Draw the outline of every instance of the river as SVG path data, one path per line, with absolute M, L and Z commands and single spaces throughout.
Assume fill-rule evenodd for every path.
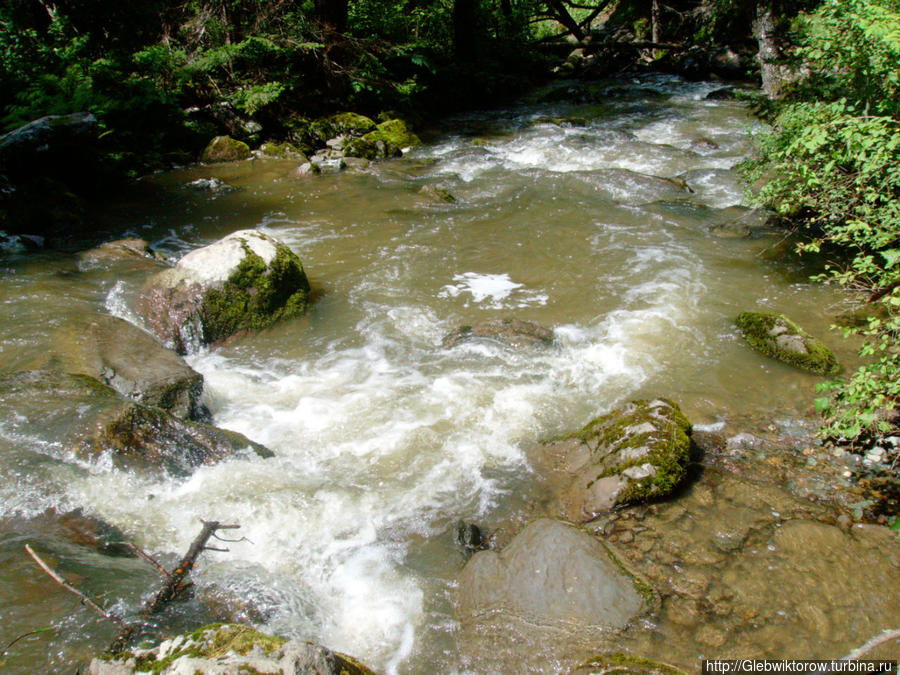
M 17 438 L 0 422 L 0 513 L 5 523 L 0 555 L 0 622 L 3 640 L 42 626 L 55 626 L 50 634 L 22 643 L 7 672 L 71 671 L 70 665 L 104 645 L 113 631 L 41 575 L 20 550 L 25 541 L 38 541 L 77 583 L 130 610 L 156 581 L 143 562 L 82 552 L 32 518 L 47 509 L 79 508 L 123 530 L 143 548 L 171 561 L 197 535 L 199 517 L 239 523 L 247 540 L 229 544 L 230 552 L 205 554 L 195 580 L 202 592 L 239 599 L 246 616 L 272 632 L 316 640 L 391 674 L 449 672 L 463 668 L 450 598 L 464 559 L 453 543 L 453 525 L 461 518 L 489 529 L 532 501 L 536 479 L 525 448 L 535 440 L 576 427 L 630 398 L 661 394 L 677 400 L 694 424 L 713 425 L 740 414 L 807 415 L 817 379 L 757 355 L 740 340 L 732 320 L 742 310 L 782 311 L 851 360 L 850 348 L 826 330 L 840 309 L 836 291 L 808 283 L 809 270 L 786 254 L 780 235 L 756 230 L 744 238 L 725 225 L 741 219 L 756 226 L 734 167 L 747 156 L 759 125 L 742 102 L 705 99 L 719 85 L 657 76 L 591 85 L 589 102 L 529 100 L 510 108 L 447 119 L 423 147 L 365 170 L 297 177 L 290 161 L 272 160 L 186 168 L 143 179 L 149 199 L 121 203 L 109 216 L 113 229 L 144 238 L 171 259 L 237 229 L 258 228 L 288 243 L 302 258 L 316 298 L 308 315 L 188 358 L 206 380 L 204 397 L 216 424 L 242 433 L 276 452 L 273 460 L 239 458 L 200 468 L 187 478 L 141 475 L 67 455 L 45 438 Z M 71 253 L 8 253 L 0 262 L 0 369 L 20 370 L 45 348 L 51 328 L 73 310 L 105 311 L 138 323 L 129 303 L 142 278 L 78 271 Z M 535 321 L 554 329 L 555 345 L 544 351 L 517 351 L 487 341 L 443 349 L 442 337 L 459 326 L 506 315 Z M 195 190 L 190 181 L 216 176 L 234 190 Z M 421 192 L 426 185 L 448 190 L 457 200 L 448 204 Z M 693 191 L 658 178 L 679 176 Z

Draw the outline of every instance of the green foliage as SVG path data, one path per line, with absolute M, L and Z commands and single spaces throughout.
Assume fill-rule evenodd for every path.
M 802 225 L 810 235 L 801 249 L 826 254 L 830 259 L 826 273 L 818 278 L 840 285 L 878 307 L 868 322 L 843 330 L 848 334 L 861 334 L 866 339 L 860 354 L 867 362 L 847 379 L 822 384 L 821 390 L 831 395 L 817 399 L 817 407 L 826 418 L 825 434 L 857 445 L 892 431 L 891 413 L 900 405 L 900 181 L 900 4 L 897 0 L 846 0 L 826 3 L 816 13 L 801 18 L 797 27 L 802 36 L 798 51 L 809 70 L 809 76 L 794 87 L 776 109 L 772 132 L 761 140 L 761 157 L 747 168 L 750 179 L 766 178 L 758 199 Z

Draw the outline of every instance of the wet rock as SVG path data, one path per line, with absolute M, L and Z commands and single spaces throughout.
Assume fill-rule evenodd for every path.
M 376 128 L 376 123 L 366 116 L 351 112 L 344 112 L 316 120 L 310 124 L 307 133 L 314 145 L 323 146 L 331 139 L 341 136 L 356 138 L 370 132 Z
M 371 165 L 371 161 L 363 158 L 351 157 L 344 157 L 343 161 L 345 168 L 352 171 L 354 170 L 358 171 L 367 169 Z
M 358 138 L 351 140 L 344 148 L 344 152 L 347 156 L 360 157 L 371 160 L 402 156 L 404 148 L 418 145 L 422 142 L 407 126 L 403 120 L 393 119 L 378 124 L 375 129 Z
M 30 166 L 39 158 L 47 159 L 61 153 L 70 154 L 79 150 L 85 142 L 93 140 L 98 128 L 97 120 L 93 114 L 84 111 L 63 115 L 50 115 L 37 119 L 0 136 L 0 166 L 14 174 L 23 169 L 22 164 Z
M 174 474 L 185 474 L 198 465 L 211 463 L 247 450 L 263 457 L 273 456 L 270 451 L 239 434 L 202 423 L 182 420 L 158 408 L 145 406 L 124 398 L 113 389 L 88 376 L 67 374 L 54 371 L 27 371 L 0 378 L 0 423 L 33 451 L 67 460 L 70 452 L 91 460 L 107 453 L 118 467 L 142 469 L 163 469 Z
M 305 154 L 292 143 L 286 142 L 281 143 L 269 141 L 261 145 L 257 151 L 258 155 L 264 158 L 291 159 L 298 160 L 302 163 L 307 161 Z
M 79 269 L 103 268 L 107 269 L 121 265 L 131 267 L 141 267 L 147 269 L 158 269 L 161 265 L 160 259 L 145 240 L 138 238 L 130 238 L 106 242 L 97 247 L 79 253 L 77 257 Z
M 562 521 L 543 518 L 532 522 L 500 552 L 484 551 L 474 554 L 460 576 L 456 598 L 456 612 L 462 622 L 476 624 L 488 619 L 514 623 L 519 627 L 563 627 L 570 632 L 592 629 L 612 630 L 622 628 L 649 608 L 646 594 L 652 592 L 616 564 L 607 548 L 583 529 Z
M 708 154 L 719 149 L 719 145 L 710 139 L 704 138 L 694 140 L 691 144 L 691 150 L 700 154 Z
M 289 673 L 296 675 L 374 675 L 373 671 L 351 657 L 309 642 L 292 641 L 259 632 L 249 626 L 238 624 L 214 624 L 163 642 L 151 649 L 136 649 L 122 654 L 108 655 L 93 659 L 90 665 L 90 675 L 129 675 L 151 669 L 160 675 L 174 675 L 182 673 Z
M 783 315 L 751 312 L 744 312 L 737 317 L 736 322 L 748 344 L 757 351 L 799 368 L 816 373 L 830 375 L 840 371 L 840 366 L 831 350 L 815 338 L 811 336 Z
M 712 91 L 707 94 L 705 98 L 707 100 L 732 100 L 736 98 L 736 90 L 732 87 L 724 87 Z
M 199 178 L 186 184 L 188 187 L 199 192 L 207 192 L 213 195 L 217 195 L 230 192 L 236 189 L 221 179 L 216 177 L 210 178 Z
M 685 479 L 690 458 L 691 425 L 674 402 L 663 399 L 650 401 L 634 401 L 606 415 L 594 419 L 582 429 L 544 444 L 544 453 L 557 458 L 564 471 L 574 475 L 574 479 L 561 497 L 566 516 L 578 522 L 586 522 L 620 504 L 664 497 L 670 494 Z
M 27 535 L 44 538 L 59 537 L 78 547 L 86 548 L 103 555 L 118 557 L 135 557 L 134 551 L 127 545 L 128 537 L 119 529 L 100 519 L 85 513 L 81 508 L 61 513 L 49 510 L 29 520 L 27 524 Z
M 479 527 L 472 523 L 467 523 L 463 521 L 459 521 L 455 527 L 456 542 L 469 556 L 473 552 L 485 548 L 486 544 Z
M 246 159 L 252 155 L 249 147 L 246 143 L 234 139 L 229 136 L 217 136 L 211 141 L 204 150 L 201 157 L 201 161 L 205 163 L 231 162 Z
M 295 172 L 297 176 L 302 176 L 320 174 L 321 170 L 320 166 L 311 162 L 307 161 L 299 166 Z
M 243 330 L 261 330 L 281 319 L 297 315 L 307 308 L 309 284 L 299 258 L 286 245 L 263 233 L 253 230 L 236 231 L 213 244 L 188 253 L 174 267 L 156 274 L 146 283 L 138 300 L 138 310 L 153 333 L 182 353 L 201 345 L 214 343 Z
M 512 318 L 487 320 L 471 326 L 463 326 L 445 336 L 441 345 L 445 348 L 452 348 L 466 341 L 474 339 L 488 339 L 500 342 L 508 346 L 519 349 L 553 345 L 553 332 L 549 329 L 532 322 Z
M 421 195 L 434 202 L 453 204 L 457 201 L 453 194 L 443 188 L 432 185 L 425 185 L 417 192 Z
M 686 672 L 667 664 L 627 654 L 603 654 L 595 657 L 571 671 L 571 675 L 606 675 L 610 674 L 623 675 L 686 675 Z
M 87 375 L 111 387 L 124 396 L 143 405 L 158 407 L 181 419 L 207 420 L 210 414 L 200 400 L 203 388 L 203 377 L 187 365 L 181 357 L 161 345 L 150 335 L 122 319 L 105 315 L 84 316 L 67 323 L 57 331 L 53 344 L 53 352 L 42 367 L 58 369 L 68 373 Z

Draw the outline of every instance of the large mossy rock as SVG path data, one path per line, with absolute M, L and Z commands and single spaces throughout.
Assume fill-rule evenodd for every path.
M 122 319 L 106 315 L 82 316 L 67 322 L 56 332 L 52 349 L 42 367 L 57 369 L 69 373 L 87 375 L 111 387 L 124 396 L 146 406 L 158 407 L 181 419 L 204 420 L 210 415 L 200 401 L 203 388 L 203 376 L 195 371 L 176 353 L 164 347 L 149 334 Z
M 501 552 L 487 551 L 478 552 L 469 560 L 460 576 L 455 601 L 456 615 L 467 626 L 499 622 L 512 624 L 517 633 L 557 629 L 571 633 L 595 630 L 605 631 L 622 629 L 650 608 L 656 599 L 651 588 L 626 571 L 604 544 L 583 529 L 565 521 L 543 518 L 529 523 Z
M 363 115 L 351 112 L 344 112 L 316 120 L 309 125 L 307 133 L 314 145 L 323 145 L 329 140 L 339 136 L 360 137 L 376 128 L 376 123 L 371 119 Z
M 442 347 L 451 348 L 470 340 L 485 339 L 499 342 L 513 348 L 545 347 L 553 344 L 553 331 L 536 323 L 512 318 L 487 320 L 471 326 L 467 325 L 455 330 L 443 338 Z
M 299 257 L 284 244 L 266 234 L 253 230 L 241 230 L 210 245 L 188 253 L 172 268 L 162 271 L 148 280 L 138 300 L 138 310 L 150 330 L 182 354 L 201 345 L 215 343 L 243 330 L 259 330 L 270 326 L 277 321 L 303 312 L 308 304 L 309 284 Z
M 392 119 L 381 123 L 373 130 L 359 138 L 353 139 L 344 146 L 344 152 L 347 156 L 360 157 L 371 160 L 401 156 L 403 148 L 415 146 L 421 143 L 420 139 L 409 129 L 404 121 L 397 119 Z
M 214 624 L 163 642 L 152 649 L 135 649 L 126 653 L 104 656 L 93 660 L 90 665 L 90 675 L 126 675 L 149 672 L 159 675 L 172 675 L 184 673 L 262 673 L 302 675 L 374 675 L 373 671 L 353 658 L 312 643 L 286 639 L 262 633 L 249 626 L 238 624 Z
M 690 456 L 692 426 L 675 403 L 665 399 L 635 401 L 589 422 L 583 429 L 552 440 L 543 447 L 544 452 L 554 458 L 566 473 L 572 474 L 574 478 L 562 497 L 564 511 L 569 518 L 577 522 L 587 522 L 621 504 L 665 497 L 678 487 L 686 477 Z
M 835 374 L 840 371 L 840 365 L 831 350 L 818 340 L 810 335 L 783 315 L 768 313 L 743 312 L 736 318 L 736 324 L 741 330 L 744 338 L 751 347 L 761 353 L 801 369 L 825 375 Z
M 212 463 L 244 451 L 251 451 L 262 457 L 272 457 L 271 451 L 239 434 L 207 424 L 182 420 L 158 408 L 141 405 L 123 397 L 110 387 L 88 376 L 37 370 L 17 373 L 0 379 L 0 422 L 9 437 L 20 439 L 34 451 L 66 459 L 69 452 L 91 461 L 107 453 L 117 467 L 142 469 L 163 469 L 175 474 L 185 474 L 198 465 Z
M 234 139 L 229 136 L 218 136 L 211 140 L 204 150 L 201 157 L 201 161 L 205 163 L 212 163 L 236 161 L 249 158 L 252 154 L 248 145 L 241 141 Z

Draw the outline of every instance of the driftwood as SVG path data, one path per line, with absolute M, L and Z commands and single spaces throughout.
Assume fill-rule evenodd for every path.
M 206 545 L 211 537 L 223 541 L 242 541 L 247 539 L 231 540 L 222 539 L 215 534 L 220 530 L 240 528 L 235 524 L 229 525 L 214 521 L 202 521 L 203 527 L 178 565 L 174 570 L 168 571 L 145 552 L 132 544 L 128 544 L 138 555 L 156 568 L 164 577 L 163 585 L 157 594 L 144 605 L 137 621 L 127 623 L 106 611 L 81 591 L 70 584 L 44 561 L 26 544 L 26 550 L 39 566 L 55 581 L 64 588 L 79 597 L 84 603 L 106 619 L 119 627 L 119 632 L 107 651 L 114 652 L 122 651 L 130 641 L 151 618 L 177 597 L 180 592 L 191 584 L 186 578 L 195 565 L 197 557 L 205 550 L 228 552 L 227 548 L 220 548 Z

